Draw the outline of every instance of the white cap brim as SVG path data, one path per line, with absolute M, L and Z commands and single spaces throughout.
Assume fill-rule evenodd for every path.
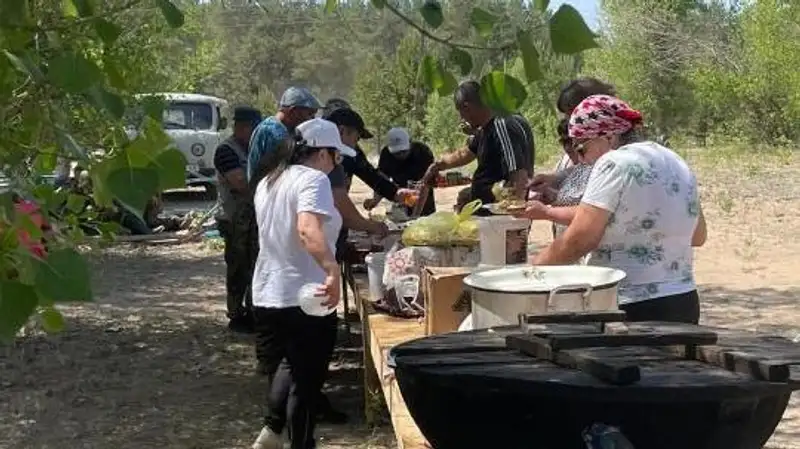
M 402 152 L 407 151 L 410 149 L 410 145 L 404 144 L 399 145 L 391 146 L 393 145 L 387 145 L 388 149 L 390 153 L 394 154 Z
M 337 146 L 337 150 L 344 156 L 349 157 L 356 157 L 357 153 L 354 149 L 346 145 L 342 144 L 341 144 Z

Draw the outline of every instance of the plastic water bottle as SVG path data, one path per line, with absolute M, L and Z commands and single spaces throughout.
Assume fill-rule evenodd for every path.
M 600 423 L 596 423 L 583 431 L 582 435 L 588 449 L 635 449 L 632 444 L 622 433 L 618 428 Z
M 298 294 L 298 302 L 302 311 L 308 315 L 315 316 L 325 316 L 334 312 L 335 307 L 329 307 L 322 304 L 330 298 L 326 295 L 320 295 L 319 290 L 325 286 L 323 284 L 313 283 L 303 285 Z

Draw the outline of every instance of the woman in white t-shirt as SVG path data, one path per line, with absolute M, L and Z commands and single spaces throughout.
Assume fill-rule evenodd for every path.
M 300 308 L 298 299 L 302 288 L 309 284 L 319 285 L 317 293 L 328 298 L 323 304 L 333 308 L 340 300 L 340 270 L 335 258 L 335 244 L 343 221 L 335 206 L 328 175 L 344 155 L 354 157 L 356 152 L 342 143 L 337 126 L 326 120 L 317 118 L 301 123 L 296 130 L 296 142 L 274 152 L 263 166 L 263 177 L 255 189 L 254 202 L 259 235 L 259 252 L 253 275 L 252 292 L 256 329 L 265 357 L 276 362 L 285 360 L 290 370 L 280 370 L 271 382 L 265 425 L 252 448 L 257 449 L 283 448 L 281 432 L 288 424 L 292 449 L 309 449 L 315 447 L 314 432 L 317 400 L 326 377 L 331 348 L 336 337 L 336 312 L 321 317 L 307 314 Z M 291 379 L 290 398 L 285 398 L 281 375 Z
M 693 271 L 693 247 L 703 245 L 706 238 L 706 225 L 700 205 L 696 177 L 683 159 L 672 151 L 656 143 L 640 140 L 636 129 L 642 120 L 641 114 L 617 98 L 605 95 L 594 95 L 583 100 L 570 116 L 569 135 L 574 142 L 576 151 L 585 163 L 594 164 L 583 196 L 566 231 L 531 261 L 535 265 L 549 265 L 573 263 L 585 255 L 591 253 L 589 264 L 617 268 L 626 272 L 628 277 L 620 284 L 619 303 L 630 321 L 656 320 L 697 323 L 699 319 L 699 303 Z

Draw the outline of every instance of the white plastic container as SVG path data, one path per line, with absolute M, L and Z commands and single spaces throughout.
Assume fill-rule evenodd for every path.
M 385 266 L 386 254 L 385 252 L 377 252 L 368 254 L 365 258 L 368 273 L 369 295 L 370 301 L 375 302 L 381 299 L 385 293 L 386 290 L 383 283 L 383 278 Z
M 490 266 L 501 266 L 523 264 L 527 262 L 527 239 L 531 221 L 527 219 L 521 219 L 505 215 L 477 218 L 480 232 L 481 265 Z
M 471 321 L 472 329 L 478 329 L 517 324 L 519 313 L 539 314 L 555 311 L 592 311 L 617 310 L 617 286 L 626 276 L 623 271 L 609 268 L 593 266 L 569 265 L 567 266 L 511 267 L 474 273 L 464 279 L 464 284 L 471 289 L 472 306 Z
M 326 316 L 334 312 L 335 312 L 335 307 L 327 307 L 321 303 L 328 300 L 328 295 L 318 295 L 318 291 L 324 285 L 313 283 L 303 285 L 298 293 L 298 303 L 302 311 L 308 315 L 315 316 Z

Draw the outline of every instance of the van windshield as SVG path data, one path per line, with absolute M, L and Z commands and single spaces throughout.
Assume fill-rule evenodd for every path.
M 164 129 L 189 129 L 208 130 L 212 128 L 213 120 L 212 106 L 206 103 L 186 102 L 169 102 L 166 106 L 163 112 L 163 125 Z

